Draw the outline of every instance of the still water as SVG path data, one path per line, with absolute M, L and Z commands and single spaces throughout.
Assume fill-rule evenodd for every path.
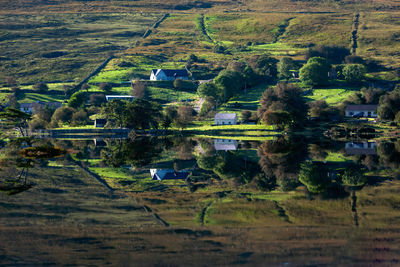
M 303 137 L 290 136 L 259 142 L 222 139 L 174 138 L 99 139 L 83 140 L 14 140 L 0 145 L 0 262 L 2 266 L 152 266 L 223 265 L 274 266 L 400 266 L 400 143 L 396 140 L 377 141 L 371 140 L 308 140 Z M 65 150 L 65 154 L 48 156 L 38 153 L 32 156 L 20 151 L 29 147 L 49 147 Z

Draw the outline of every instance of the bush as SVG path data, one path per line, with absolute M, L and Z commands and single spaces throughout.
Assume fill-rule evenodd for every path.
M 109 83 L 100 83 L 99 85 L 99 89 L 107 93 L 110 93 L 112 90 L 112 85 Z
M 76 112 L 72 115 L 71 122 L 71 126 L 82 126 L 87 125 L 88 121 L 89 121 L 88 116 L 86 112 L 82 110 Z
M 102 104 L 106 102 L 106 99 L 104 94 L 91 94 L 89 98 L 90 100 L 90 104 L 97 107 L 101 106 Z
M 360 83 L 363 79 L 366 72 L 366 68 L 363 65 L 359 64 L 348 64 L 350 65 L 346 65 L 343 69 L 343 75 L 345 79 L 348 83 L 355 84 Z
M 46 83 L 40 82 L 41 83 L 36 83 L 33 87 L 34 90 L 41 92 L 47 92 L 49 89 Z
M 51 120 L 51 126 L 53 127 L 57 127 L 59 123 L 59 122 L 66 123 L 70 123 L 73 115 L 75 111 L 76 110 L 70 107 L 59 107 L 53 114 Z
M 68 102 L 68 106 L 73 108 L 77 108 L 82 107 L 86 104 L 87 98 L 87 93 L 82 91 L 81 91 L 74 93 L 71 97 Z

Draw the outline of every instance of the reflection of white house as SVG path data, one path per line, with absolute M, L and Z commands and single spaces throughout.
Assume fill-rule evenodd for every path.
M 374 155 L 378 153 L 376 153 L 376 149 L 377 145 L 376 142 L 347 142 L 345 145 L 345 149 L 347 154 L 350 155 Z
M 106 99 L 107 101 L 116 100 L 123 100 L 132 101 L 134 100 L 134 96 L 124 95 L 106 95 Z
M 346 107 L 345 114 L 346 112 L 346 117 L 351 117 L 355 116 L 360 117 L 369 117 L 376 118 L 377 116 L 376 112 L 378 107 L 378 105 L 349 105 Z
M 215 125 L 232 125 L 237 124 L 237 114 L 235 113 L 217 113 L 215 116 Z
M 189 173 L 187 170 L 183 170 L 176 172 L 175 170 L 171 169 L 150 169 L 150 172 L 152 180 L 163 180 L 180 179 L 184 180 L 185 179 L 188 177 Z
M 32 114 L 36 112 L 38 110 L 36 109 L 48 107 L 51 109 L 56 109 L 62 106 L 62 103 L 60 102 L 46 102 L 36 101 L 38 102 L 26 103 L 21 103 L 20 106 L 20 110 L 26 113 Z
M 95 119 L 94 124 L 94 125 L 96 128 L 100 127 L 104 127 L 106 124 L 107 123 L 107 119 Z
M 226 151 L 237 150 L 238 146 L 238 142 L 237 140 L 225 139 L 215 139 L 214 142 L 214 146 L 215 150 L 220 151 Z
M 94 143 L 96 147 L 106 147 L 107 145 L 107 143 L 102 139 L 94 139 Z
M 153 69 L 150 76 L 150 80 L 159 81 L 163 81 L 161 80 L 168 81 L 173 81 L 176 79 L 184 80 L 188 80 L 189 79 L 189 75 L 186 69 L 178 69 L 174 70 L 170 69 Z

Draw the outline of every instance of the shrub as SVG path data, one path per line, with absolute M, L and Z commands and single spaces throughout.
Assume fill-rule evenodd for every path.
M 343 75 L 345 79 L 348 83 L 355 84 L 360 83 L 363 79 L 366 72 L 366 68 L 363 65 L 359 64 L 348 64 L 350 65 L 346 65 L 343 69 Z
M 41 92 L 47 92 L 49 89 L 46 83 L 40 82 L 38 83 L 36 83 L 33 87 L 34 90 Z
M 110 93 L 112 90 L 112 85 L 108 83 L 100 83 L 99 85 L 99 89 L 107 93 Z

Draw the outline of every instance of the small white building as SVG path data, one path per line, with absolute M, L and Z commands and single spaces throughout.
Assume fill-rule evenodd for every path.
M 215 125 L 233 125 L 237 124 L 237 114 L 235 113 L 217 113 L 215 116 Z
M 106 95 L 106 99 L 107 101 L 116 100 L 116 99 L 119 100 L 133 101 L 135 97 L 134 96 L 124 95 Z
M 215 139 L 214 142 L 214 147 L 216 151 L 234 151 L 238 149 L 238 142 L 237 140 L 225 139 Z
M 378 105 L 348 105 L 345 111 L 346 117 L 365 117 L 376 118 L 378 117 L 377 114 Z
M 189 79 L 189 75 L 187 70 L 185 69 L 178 69 L 174 70 L 166 69 L 153 69 L 150 76 L 150 80 L 155 81 L 173 81 L 176 79 L 184 80 L 188 80 Z

